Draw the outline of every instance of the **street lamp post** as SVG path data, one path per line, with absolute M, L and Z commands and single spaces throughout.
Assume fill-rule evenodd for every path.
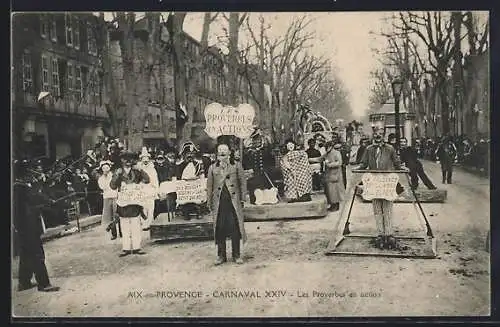
M 393 93 L 393 95 L 395 102 L 395 121 L 396 131 L 395 135 L 396 139 L 396 150 L 399 154 L 400 144 L 400 137 L 401 139 L 400 130 L 400 126 L 399 105 L 399 101 L 403 83 L 402 82 L 402 81 L 398 79 L 394 79 L 391 84 Z

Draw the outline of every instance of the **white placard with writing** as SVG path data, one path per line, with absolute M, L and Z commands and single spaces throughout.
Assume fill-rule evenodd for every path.
M 159 193 L 164 194 L 175 193 L 177 190 L 177 182 L 179 181 L 175 180 L 177 181 L 165 181 L 159 184 Z
M 117 205 L 122 207 L 129 205 L 139 205 L 143 206 L 146 201 L 156 198 L 157 194 L 156 189 L 152 187 L 148 184 L 129 184 L 123 183 L 118 194 L 117 201 Z
M 200 178 L 193 180 L 185 180 L 167 181 L 160 183 L 160 193 L 164 194 L 173 193 L 177 193 L 177 204 L 196 203 L 200 204 L 207 201 L 207 195 L 206 191 L 207 183 L 207 178 Z
M 367 200 L 378 199 L 385 199 L 391 201 L 395 201 L 398 197 L 396 190 L 396 186 L 399 180 L 399 176 L 394 173 L 366 173 L 362 175 L 363 189 L 363 198 Z
M 238 107 L 224 106 L 218 103 L 212 103 L 207 106 L 206 107 L 204 112 L 206 124 L 205 131 L 212 139 L 222 135 L 233 135 L 240 138 L 248 138 L 254 132 L 253 123 L 255 115 L 255 110 L 250 104 L 240 104 Z
M 177 204 L 195 203 L 199 204 L 203 203 L 207 201 L 207 191 L 206 193 L 207 185 L 207 178 L 201 178 L 194 180 L 180 180 L 176 181 Z

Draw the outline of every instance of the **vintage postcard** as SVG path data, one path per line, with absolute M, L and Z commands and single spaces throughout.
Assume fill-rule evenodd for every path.
M 13 191 L 12 242 L 12 314 L 14 318 L 63 317 L 145 317 L 168 318 L 207 317 L 353 317 L 490 316 L 490 59 L 489 13 L 485 11 L 308 12 L 115 12 L 34 12 L 12 13 L 12 74 L 11 95 Z

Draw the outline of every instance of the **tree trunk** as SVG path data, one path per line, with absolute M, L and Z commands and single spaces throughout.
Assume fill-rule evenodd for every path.
M 180 106 L 186 106 L 187 102 L 186 85 L 185 63 L 184 56 L 182 28 L 186 13 L 181 13 L 177 12 L 169 15 L 167 24 L 169 31 L 172 45 L 173 57 L 174 89 L 176 116 L 176 130 L 177 146 L 180 147 L 187 139 L 184 130 L 187 129 L 191 132 L 191 126 L 185 124 L 187 121 L 180 110 Z
M 455 115 L 454 116 L 454 122 L 458 124 L 458 134 L 462 134 L 462 121 L 463 103 L 462 99 L 464 99 L 463 89 L 462 82 L 462 66 L 461 43 L 461 28 L 463 16 L 460 12 L 452 12 L 452 18 L 454 30 L 454 54 L 453 56 L 454 60 L 453 73 L 453 103 Z
M 228 69 L 229 73 L 228 80 L 229 85 L 228 96 L 228 104 L 234 106 L 238 105 L 238 50 L 239 28 L 239 13 L 231 12 L 229 16 L 229 56 Z

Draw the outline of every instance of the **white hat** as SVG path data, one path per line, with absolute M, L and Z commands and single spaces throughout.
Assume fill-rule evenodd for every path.
M 102 168 L 103 165 L 109 165 L 110 167 L 112 166 L 112 162 L 109 160 L 104 160 L 99 163 L 99 168 Z
M 195 144 L 192 141 L 188 141 L 184 143 L 181 148 L 180 155 L 182 155 L 186 153 L 187 152 L 195 152 L 199 151 Z
M 146 157 L 151 158 L 151 156 L 149 152 L 148 152 L 146 147 L 142 147 L 142 151 L 140 155 L 139 154 L 139 158 L 141 158 Z

